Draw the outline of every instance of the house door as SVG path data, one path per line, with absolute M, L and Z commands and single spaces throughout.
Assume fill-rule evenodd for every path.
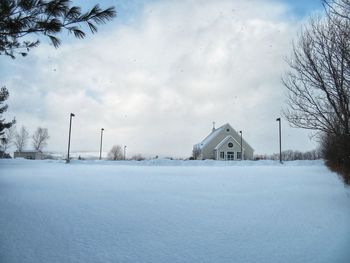
M 227 152 L 227 160 L 234 160 L 234 152 Z

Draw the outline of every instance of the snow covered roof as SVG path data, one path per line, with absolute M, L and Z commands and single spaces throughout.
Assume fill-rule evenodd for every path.
M 16 153 L 28 154 L 41 153 L 43 152 L 39 150 L 23 150 L 20 152 L 16 151 Z
M 202 149 L 204 146 L 217 136 L 224 127 L 226 124 L 218 128 L 213 130 L 202 142 L 196 145 L 197 146 Z

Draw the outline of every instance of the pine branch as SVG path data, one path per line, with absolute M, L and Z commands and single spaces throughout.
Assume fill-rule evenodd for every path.
M 29 42 L 23 39 L 26 35 L 35 33 L 47 36 L 55 48 L 59 47 L 61 42 L 56 35 L 62 32 L 62 30 L 66 30 L 77 38 L 82 39 L 86 36 L 82 26 L 88 27 L 91 33 L 97 33 L 97 25 L 104 24 L 114 18 L 117 14 L 113 6 L 102 11 L 99 5 L 95 5 L 89 12 L 82 13 L 81 8 L 77 6 L 70 7 L 70 0 L 53 0 L 49 1 L 37 0 L 0 0 L 0 53 L 15 58 L 15 54 L 20 54 L 25 57 L 30 50 L 39 45 L 39 41 Z M 16 52 L 16 49 L 22 49 L 25 48 L 27 52 Z

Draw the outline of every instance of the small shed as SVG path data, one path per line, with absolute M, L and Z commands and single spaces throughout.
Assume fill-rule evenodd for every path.
M 19 152 L 17 151 L 15 152 L 14 153 L 14 158 L 23 158 L 27 159 L 40 160 L 44 159 L 45 155 L 40 151 L 23 151 Z

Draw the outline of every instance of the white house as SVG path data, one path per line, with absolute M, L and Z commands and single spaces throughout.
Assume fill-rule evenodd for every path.
M 212 132 L 201 142 L 193 146 L 194 158 L 199 159 L 232 160 L 253 160 L 254 154 L 254 149 L 242 138 L 240 133 L 233 129 L 231 125 L 228 123 L 216 129 L 213 126 Z M 242 148 L 243 156 L 241 150 Z

